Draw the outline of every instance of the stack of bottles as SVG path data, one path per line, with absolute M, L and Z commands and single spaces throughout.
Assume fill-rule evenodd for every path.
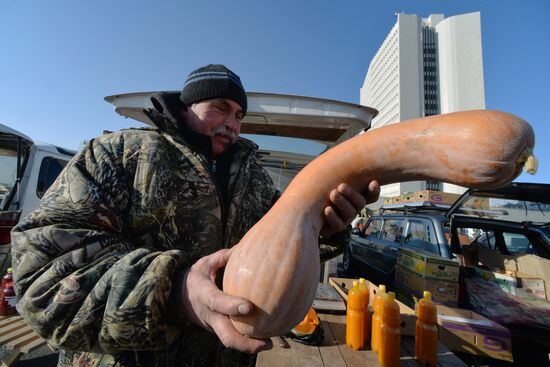
M 369 308 L 369 292 L 365 279 L 362 278 L 358 281 L 353 281 L 353 286 L 348 293 L 348 303 L 346 319 L 346 345 L 355 350 L 363 349 L 370 336 L 372 350 L 378 354 L 378 359 L 382 367 L 392 367 L 400 365 L 401 334 L 401 325 L 400 308 L 395 298 L 395 292 L 386 292 L 386 287 L 381 285 L 373 300 L 373 314 L 371 323 Z M 417 305 L 417 317 L 415 337 L 415 355 L 417 360 L 422 366 L 433 367 L 437 366 L 437 306 L 431 301 L 431 292 L 425 291 L 422 298 Z
M 17 314 L 16 307 L 16 299 L 14 287 L 13 282 L 13 272 L 12 268 L 8 268 L 7 273 L 3 276 L 0 289 L 0 316 L 8 316 Z
M 433 367 L 437 366 L 437 310 L 436 306 L 431 299 L 431 292 L 425 291 L 424 290 L 423 297 L 417 304 L 417 316 L 415 336 L 415 355 L 417 360 L 422 366 Z

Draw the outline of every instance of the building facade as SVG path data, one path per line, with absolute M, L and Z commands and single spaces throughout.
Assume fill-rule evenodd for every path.
M 372 129 L 394 123 L 420 117 L 459 111 L 478 109 L 485 109 L 480 13 L 476 12 L 446 18 L 441 14 L 433 14 L 426 18 L 421 18 L 413 14 L 396 14 L 397 21 L 385 39 L 369 65 L 363 86 L 360 90 L 360 103 L 379 110 L 379 115 L 372 120 Z M 397 196 L 403 193 L 428 189 L 456 193 L 464 192 L 465 188 L 441 182 L 423 181 L 390 184 L 382 187 L 381 197 Z

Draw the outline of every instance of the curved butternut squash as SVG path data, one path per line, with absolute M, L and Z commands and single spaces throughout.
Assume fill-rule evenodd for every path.
M 474 188 L 491 188 L 505 185 L 517 177 L 528 158 L 533 160 L 534 134 L 532 128 L 520 118 L 503 112 L 482 110 L 427 117 L 391 125 L 362 134 L 335 147 L 316 158 L 297 175 L 271 210 L 247 233 L 236 247 L 225 269 L 223 288 L 225 292 L 247 298 L 256 306 L 253 314 L 246 317 L 232 317 L 233 325 L 244 335 L 261 338 L 285 334 L 303 319 L 312 304 L 320 273 L 318 236 L 323 223 L 323 210 L 328 204 L 329 191 L 344 181 L 362 193 L 372 179 L 376 179 L 382 185 L 397 182 L 432 179 Z

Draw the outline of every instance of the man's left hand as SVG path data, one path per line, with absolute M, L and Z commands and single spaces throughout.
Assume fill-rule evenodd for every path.
M 325 222 L 321 232 L 322 235 L 330 235 L 344 230 L 360 212 L 365 205 L 375 202 L 379 198 L 380 190 L 378 182 L 374 180 L 368 184 L 367 194 L 363 195 L 354 189 L 348 183 L 341 183 L 329 193 L 329 199 L 331 204 L 325 208 L 324 213 Z

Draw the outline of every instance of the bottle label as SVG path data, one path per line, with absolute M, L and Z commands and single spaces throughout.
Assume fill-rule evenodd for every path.
M 15 309 L 16 303 L 16 297 L 14 296 L 10 296 L 12 297 L 5 297 L 5 299 L 7 303 L 10 307 L 14 307 Z

